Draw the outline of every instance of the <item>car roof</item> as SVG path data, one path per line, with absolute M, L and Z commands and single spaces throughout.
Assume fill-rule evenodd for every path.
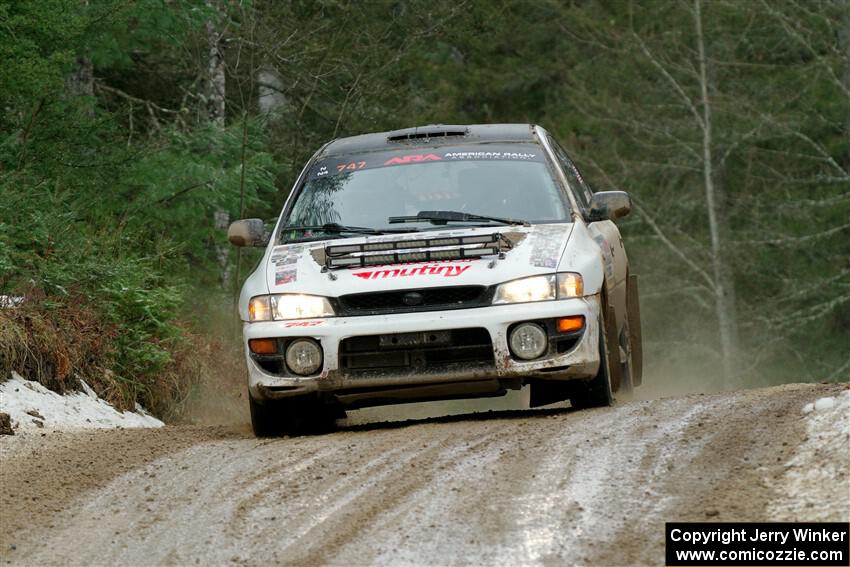
M 531 124 L 497 124 L 451 125 L 434 124 L 392 131 L 366 134 L 336 139 L 325 146 L 320 152 L 319 157 L 352 153 L 409 148 L 419 146 L 454 145 L 488 142 L 536 142 L 535 133 L 536 126 Z

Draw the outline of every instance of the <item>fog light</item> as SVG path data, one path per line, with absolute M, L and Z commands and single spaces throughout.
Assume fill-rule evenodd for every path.
M 277 343 L 276 339 L 267 338 L 265 339 L 249 339 L 249 345 L 251 352 L 258 354 L 273 354 L 277 352 Z
M 545 331 L 540 325 L 533 323 L 524 323 L 515 327 L 510 335 L 509 344 L 512 353 L 519 358 L 526 360 L 531 360 L 539 357 L 544 354 L 547 348 L 547 336 Z
M 584 326 L 584 316 L 571 316 L 558 319 L 557 322 L 557 328 L 559 332 L 566 333 L 575 332 L 581 330 Z
M 294 341 L 287 347 L 285 356 L 286 364 L 290 371 L 296 374 L 304 376 L 313 374 L 321 367 L 322 361 L 322 351 L 320 347 L 314 340 L 308 339 L 299 339 Z

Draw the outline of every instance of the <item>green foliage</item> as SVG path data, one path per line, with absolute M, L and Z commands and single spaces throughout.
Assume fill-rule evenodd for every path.
M 167 412 L 161 392 L 173 392 L 169 370 L 174 368 L 186 337 L 180 320 L 194 317 L 193 305 L 198 294 L 228 302 L 231 289 L 222 289 L 220 249 L 228 250 L 224 231 L 213 222 L 218 210 L 236 218 L 242 205 L 263 209 L 274 191 L 275 165 L 268 151 L 262 123 L 250 115 L 223 128 L 212 125 L 187 108 L 173 112 L 159 105 L 173 103 L 181 89 L 190 88 L 194 79 L 177 80 L 164 69 L 149 75 L 145 90 L 131 94 L 122 90 L 139 70 L 176 60 L 195 41 L 211 11 L 188 3 L 145 2 L 137 3 L 56 1 L 1 4 L 0 51 L 4 61 L 0 95 L 4 110 L 0 148 L 0 294 L 26 295 L 28 310 L 16 323 L 34 347 L 59 331 L 51 322 L 73 321 L 80 309 L 99 320 L 88 332 L 109 334 L 109 348 L 97 351 L 98 364 L 84 365 L 77 353 L 62 354 L 51 369 L 75 360 L 76 372 L 125 406 L 138 399 Z M 66 92 L 64 78 L 80 65 L 78 57 L 93 62 L 95 98 Z M 153 102 L 142 98 L 151 90 L 161 93 Z M 48 356 L 50 350 L 31 348 Z
M 25 1 L 3 0 L 0 4 L 0 64 L 0 107 L 7 112 L 19 109 L 19 104 L 26 108 L 43 97 L 61 88 L 64 75 L 73 59 L 75 40 L 82 31 L 82 19 L 71 10 L 68 2 L 64 0 Z

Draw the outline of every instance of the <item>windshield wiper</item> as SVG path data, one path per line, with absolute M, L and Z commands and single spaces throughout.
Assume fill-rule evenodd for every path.
M 281 228 L 281 235 L 288 231 L 318 231 L 330 234 L 340 234 L 344 233 L 374 235 L 379 235 L 402 232 L 412 232 L 414 229 L 378 229 L 363 227 L 348 226 L 337 223 L 328 223 L 321 225 L 299 225 L 285 226 Z M 289 240 L 299 240 L 297 239 L 286 239 Z
M 434 224 L 445 224 L 448 222 L 458 222 L 481 221 L 497 222 L 501 224 L 531 226 L 528 222 L 524 220 L 480 215 L 456 211 L 420 211 L 416 216 L 399 216 L 389 217 L 388 221 L 390 224 L 428 221 Z

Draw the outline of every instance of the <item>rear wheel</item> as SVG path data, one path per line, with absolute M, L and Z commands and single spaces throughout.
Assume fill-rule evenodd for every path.
M 257 437 L 272 437 L 286 435 L 299 435 L 309 433 L 320 433 L 328 431 L 333 428 L 338 412 L 332 407 L 322 404 L 319 399 L 312 396 L 302 396 L 277 400 L 265 400 L 261 403 L 249 395 L 249 404 L 253 431 Z
M 599 353 L 600 361 L 598 373 L 594 378 L 588 381 L 576 381 L 575 390 L 570 399 L 572 406 L 578 409 L 609 406 L 613 403 L 613 398 L 611 386 L 611 361 L 608 347 L 606 319 L 604 310 L 599 319 Z

